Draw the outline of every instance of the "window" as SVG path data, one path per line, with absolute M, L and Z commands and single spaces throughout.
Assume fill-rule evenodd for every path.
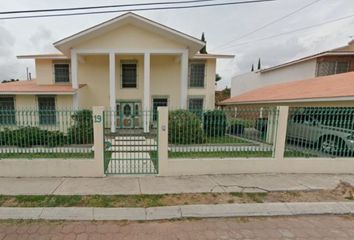
M 188 106 L 190 111 L 195 112 L 201 112 L 203 109 L 203 98 L 192 98 L 190 99 L 189 100 L 189 106 Z
M 205 71 L 205 63 L 201 62 L 193 62 L 190 64 L 189 73 L 189 87 L 204 87 Z
M 322 61 L 324 62 L 319 62 L 317 66 L 317 76 L 324 76 L 342 73 L 348 72 L 350 69 L 350 61 Z
M 44 125 L 51 125 L 56 124 L 56 116 L 55 101 L 55 97 L 53 96 L 41 96 L 39 97 L 38 98 L 39 118 L 39 124 Z
M 60 64 L 54 64 L 54 71 L 55 79 L 55 83 L 66 83 L 70 82 L 70 70 L 69 64 L 62 63 Z
M 121 74 L 122 84 L 122 88 L 137 88 L 137 64 L 136 62 L 126 61 L 122 61 L 121 64 Z
M 156 121 L 157 119 L 158 114 L 157 113 L 158 107 L 168 106 L 168 99 L 166 98 L 154 98 L 153 101 L 153 121 Z
M 5 125 L 15 124 L 15 108 L 14 97 L 0 97 L 0 124 Z

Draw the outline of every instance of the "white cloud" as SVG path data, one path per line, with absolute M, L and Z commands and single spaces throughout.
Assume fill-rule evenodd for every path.
M 236 38 L 296 9 L 309 3 L 311 0 L 283 0 L 268 3 L 196 9 L 141 12 L 137 13 L 199 38 L 202 32 L 205 32 L 209 50 L 230 40 Z M 219 61 L 218 72 L 224 79 L 219 83 L 220 88 L 230 84 L 231 75 L 249 71 L 252 63 L 257 63 L 259 57 L 263 58 L 263 66 L 275 65 L 287 60 L 320 51 L 340 46 L 349 41 L 348 36 L 353 34 L 353 21 L 344 21 L 338 23 L 263 41 L 254 42 L 248 45 L 243 45 L 236 48 L 225 48 L 224 53 L 235 54 L 237 59 Z M 16 76 L 25 77 L 25 66 L 30 66 L 33 72 L 33 63 L 15 59 L 15 55 L 42 52 L 52 52 L 56 50 L 51 45 L 55 41 L 113 17 L 119 14 L 31 19 L 0 21 L 0 78 L 8 78 Z M 354 0 L 323 0 L 285 20 L 264 29 L 242 40 L 247 41 L 264 37 L 314 24 L 354 13 Z M 78 1 L 66 0 L 58 1 L 36 0 L 18 0 L 2 2 L 2 10 L 47 8 L 117 4 L 116 0 L 92 0 Z M 121 0 L 118 4 L 130 3 L 130 0 Z M 144 0 L 144 2 L 159 1 L 157 0 Z

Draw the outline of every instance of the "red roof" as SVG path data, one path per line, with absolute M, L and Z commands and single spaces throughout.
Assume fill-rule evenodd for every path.
M 281 102 L 305 100 L 312 101 L 318 99 L 329 98 L 354 97 L 354 72 L 350 72 L 348 73 L 338 74 L 329 76 L 319 77 L 303 80 L 273 85 L 253 90 L 234 97 L 232 97 L 220 103 L 221 105 L 234 104 L 259 103 L 270 102 Z
M 1 83 L 0 86 L 0 93 L 11 93 L 15 94 L 28 93 L 62 93 L 71 94 L 75 93 L 77 89 L 72 88 L 72 84 L 65 84 L 41 85 L 37 84 L 36 80 L 27 80 L 25 81 L 18 81 L 6 83 Z M 80 85 L 80 88 L 84 86 L 86 85 Z

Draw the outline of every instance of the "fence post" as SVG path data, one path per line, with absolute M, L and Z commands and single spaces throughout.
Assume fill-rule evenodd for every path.
M 95 161 L 97 164 L 97 170 L 99 174 L 100 175 L 104 176 L 104 121 L 104 117 L 103 115 L 104 107 L 99 106 L 101 107 L 93 107 L 93 116 L 94 136 L 94 157 Z
M 168 156 L 168 107 L 158 107 L 158 163 L 159 175 L 164 175 L 167 166 Z
M 275 151 L 274 156 L 276 160 L 283 160 L 284 158 L 285 147 L 286 139 L 287 127 L 288 121 L 289 107 L 287 106 L 281 106 L 277 107 L 279 113 L 278 115 L 278 119 L 276 128 L 275 145 Z

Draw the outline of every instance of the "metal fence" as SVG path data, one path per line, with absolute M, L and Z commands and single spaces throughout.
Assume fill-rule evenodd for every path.
M 287 130 L 286 150 L 295 152 L 291 157 L 354 157 L 354 108 L 334 107 L 307 107 L 305 108 L 290 108 Z
M 0 158 L 92 158 L 93 135 L 92 110 L 81 110 L 79 111 L 69 110 L 0 110 Z
M 177 110 L 169 112 L 169 131 L 168 135 L 169 145 L 169 158 L 192 158 L 215 157 L 227 158 L 228 157 L 272 157 L 275 138 L 275 134 L 278 116 L 278 112 L 276 108 L 251 108 L 239 107 L 234 109 L 222 110 L 211 110 L 197 111 Z
M 104 162 L 106 174 L 158 174 L 158 147 L 157 128 L 158 120 L 156 111 L 141 111 L 133 109 L 127 110 L 128 108 L 121 112 L 113 111 L 104 111 L 104 136 L 106 148 L 105 153 L 105 158 Z

